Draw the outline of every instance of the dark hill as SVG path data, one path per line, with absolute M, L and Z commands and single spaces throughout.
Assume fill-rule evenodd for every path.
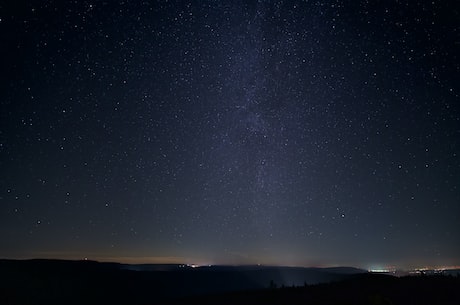
M 240 267 L 226 266 L 219 266 L 192 268 L 182 265 L 128 265 L 113 263 L 101 263 L 92 261 L 34 260 L 0 260 L 0 304 L 126 304 L 130 303 L 143 304 L 153 304 L 159 301 L 182 297 L 205 295 L 239 291 L 258 290 L 275 287 L 321 283 L 342 280 L 351 276 L 341 271 L 315 268 L 302 268 L 255 266 L 244 266 Z M 358 269 L 346 269 L 348 273 L 365 272 Z
M 169 303 L 174 305 L 213 304 L 237 304 L 256 305 L 269 304 L 276 305 L 288 304 L 343 305 L 350 304 L 359 305 L 370 304 L 381 305 L 386 304 L 398 305 L 449 305 L 460 304 L 460 277 L 440 275 L 428 276 L 410 276 L 399 278 L 388 275 L 374 274 L 358 275 L 343 281 L 299 287 L 288 287 L 279 289 L 239 292 L 203 297 L 196 297 L 179 300 Z
M 427 276 L 400 278 L 390 276 L 366 274 L 362 270 L 350 268 L 301 268 L 254 266 L 232 267 L 225 266 L 193 268 L 180 265 L 126 265 L 114 263 L 100 263 L 91 261 L 29 260 L 0 260 L 0 304 L 16 305 L 57 304 L 282 304 L 460 304 L 457 291 L 460 291 L 459 278 L 451 276 Z

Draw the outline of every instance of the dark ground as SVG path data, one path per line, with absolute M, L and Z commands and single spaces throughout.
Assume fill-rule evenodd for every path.
M 416 276 L 399 278 L 387 275 L 367 274 L 358 269 L 349 268 L 327 269 L 303 268 L 262 267 L 251 266 L 245 267 L 180 268 L 176 265 L 164 265 L 160 266 L 144 265 L 129 266 L 113 263 L 101 263 L 85 261 L 30 260 L 26 261 L 0 260 L 0 304 L 18 305 L 61 304 L 298 304 L 460 304 L 460 276 Z M 289 283 L 299 284 L 302 279 L 302 285 L 297 287 L 281 286 Z
M 449 276 L 414 276 L 399 278 L 387 275 L 368 274 L 356 276 L 352 279 L 326 284 L 320 284 L 303 287 L 291 287 L 276 289 L 234 293 L 230 294 L 191 298 L 174 301 L 168 304 L 281 304 L 314 304 L 318 305 L 325 304 L 331 305 L 354 304 L 389 304 L 422 305 L 427 304 L 448 305 L 460 304 L 460 278 Z

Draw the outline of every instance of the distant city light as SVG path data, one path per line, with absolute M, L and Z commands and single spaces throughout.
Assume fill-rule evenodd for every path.
M 375 273 L 388 273 L 391 271 L 388 269 L 371 269 L 367 271 L 370 271 L 368 272 Z

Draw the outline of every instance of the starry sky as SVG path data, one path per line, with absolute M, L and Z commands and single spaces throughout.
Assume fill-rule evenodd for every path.
M 393 266 L 460 265 L 460 13 L 455 1 L 49 1 L 11 1 L 0 5 L 1 68 L 0 101 L 0 258 L 63 258 L 145 263 L 252 264 L 311 266 L 351 265 L 356 267 Z

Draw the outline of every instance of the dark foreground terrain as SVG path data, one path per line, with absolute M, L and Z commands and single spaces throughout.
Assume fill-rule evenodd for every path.
M 342 281 L 302 287 L 287 287 L 278 289 L 254 291 L 240 292 L 222 295 L 188 298 L 168 303 L 177 305 L 194 304 L 281 304 L 298 304 L 333 305 L 352 304 L 356 305 L 365 304 L 377 304 L 426 305 L 430 304 L 435 305 L 460 304 L 460 278 L 456 277 L 439 275 L 435 276 L 415 276 L 399 278 L 387 275 L 371 274 L 357 275 L 350 279 Z
M 398 278 L 386 275 L 367 274 L 362 270 L 351 268 L 293 268 L 248 266 L 244 267 L 206 267 L 194 268 L 176 265 L 125 265 L 113 263 L 100 263 L 89 261 L 30 260 L 23 261 L 9 260 L 0 260 L 0 304 L 132 304 L 372 304 L 460 304 L 460 278 L 456 276 L 419 276 Z

